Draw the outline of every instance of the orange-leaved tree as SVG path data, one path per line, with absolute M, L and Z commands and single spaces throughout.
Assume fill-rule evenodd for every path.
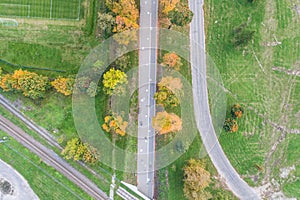
M 165 111 L 161 112 L 158 112 L 155 117 L 152 118 L 152 125 L 156 131 L 160 134 L 165 134 L 167 133 L 180 131 L 182 128 L 182 121 L 180 117 L 173 113 L 168 113 Z
M 36 99 L 44 97 L 49 86 L 49 82 L 48 78 L 41 75 L 39 75 L 33 72 L 29 72 L 26 70 L 18 69 L 20 70 L 15 70 L 13 74 L 11 75 L 7 74 L 7 75 L 1 77 L 1 81 L 0 86 L 4 91 L 13 91 L 13 90 L 22 92 L 24 96 L 34 99 Z
M 114 32 L 123 32 L 121 31 L 137 28 L 139 27 L 138 22 L 139 15 L 139 11 L 135 2 L 135 0 L 121 0 L 117 1 L 107 0 L 106 3 L 107 5 L 116 16 L 116 22 L 117 26 L 114 28 Z
M 169 53 L 164 54 L 162 63 L 160 63 L 164 66 L 177 70 L 179 70 L 182 65 L 181 59 L 178 55 L 173 52 Z
M 113 114 L 105 116 L 104 121 L 104 125 L 103 123 L 102 127 L 106 132 L 115 133 L 121 136 L 125 136 L 126 132 L 126 129 L 128 125 L 128 122 L 124 121 L 122 117 L 121 116 L 116 114 L 117 113 L 113 113 Z
M 232 106 L 231 110 L 231 114 L 233 118 L 241 118 L 244 112 L 244 111 L 243 107 L 239 104 L 236 104 Z
M 58 77 L 58 78 L 51 82 L 51 84 L 57 91 L 58 92 L 64 94 L 66 96 L 67 96 L 71 95 L 73 90 L 74 80 L 75 79 L 71 78 Z

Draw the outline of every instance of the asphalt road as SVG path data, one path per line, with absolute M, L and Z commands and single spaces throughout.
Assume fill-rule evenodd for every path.
M 109 199 L 107 195 L 101 190 L 92 182 L 78 171 L 75 169 L 64 160 L 51 150 L 47 148 L 26 133 L 21 129 L 2 116 L 0 114 L 0 129 L 7 133 L 13 137 L 19 142 L 41 158 L 49 165 L 53 167 L 64 175 L 70 180 L 96 199 Z
M 208 95 L 206 77 L 206 66 L 205 43 L 204 21 L 203 0 L 189 0 L 189 7 L 194 12 L 194 16 L 190 26 L 191 59 L 192 69 L 192 83 L 193 87 L 194 109 L 197 126 L 201 136 L 204 145 L 212 161 L 218 172 L 225 181 L 230 190 L 239 198 L 253 200 L 260 199 L 257 193 L 243 180 L 232 166 L 222 149 L 215 132 L 212 122 L 212 118 L 211 118 L 208 100 Z
M 139 106 L 138 125 L 139 123 L 138 132 L 138 145 L 137 168 L 137 189 L 151 199 L 154 195 L 154 171 L 155 149 L 155 132 L 152 126 L 152 117 L 155 116 L 155 104 L 154 95 L 156 91 L 156 80 L 157 58 L 157 30 L 158 8 L 158 0 L 140 0 L 140 22 L 139 45 Z

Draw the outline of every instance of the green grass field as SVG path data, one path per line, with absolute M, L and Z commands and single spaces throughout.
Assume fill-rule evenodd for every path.
M 299 130 L 300 111 L 299 94 L 300 96 L 299 77 L 288 74 L 286 70 L 299 70 L 300 47 L 299 42 L 299 16 L 296 11 L 294 5 L 296 1 L 281 0 L 271 1 L 273 0 L 256 1 L 252 4 L 244 0 L 227 1 L 209 0 L 205 4 L 206 16 L 207 50 L 209 54 L 215 62 L 221 74 L 227 92 L 228 108 L 235 103 L 241 103 L 246 109 L 245 115 L 239 121 L 239 131 L 234 134 L 221 133 L 220 140 L 224 150 L 232 164 L 243 178 L 252 185 L 259 186 L 263 180 L 268 182 L 272 179 L 278 182 L 281 186 L 272 185 L 272 189 L 281 190 L 290 197 L 299 197 L 299 182 L 292 178 L 295 174 L 299 179 L 299 152 L 296 144 L 299 142 L 299 137 L 291 134 L 289 130 Z M 234 47 L 231 41 L 234 28 L 245 22 L 251 30 L 255 30 L 254 38 L 246 47 L 238 49 Z M 280 169 L 291 166 L 295 164 L 296 170 L 291 172 L 288 180 L 280 178 Z M 280 67 L 284 71 L 275 71 L 273 67 Z M 271 45 L 278 42 L 280 43 L 274 46 Z M 279 125 L 283 130 L 278 129 Z
M 81 17 L 81 4 L 82 0 L 67 0 L 63 1 L 59 0 L 0 0 L 0 17 L 23 18 L 37 18 L 56 19 L 79 20 Z
M 27 149 L 13 139 L 11 137 L 10 140 L 6 143 L 1 144 L 0 154 L 6 156 L 1 156 L 1 159 L 10 165 L 17 170 L 26 179 L 33 190 L 41 199 L 47 199 L 49 198 L 58 200 L 63 199 L 91 199 L 88 195 L 61 174 L 57 172 L 54 168 L 50 167 L 39 159 L 39 158 Z M 0 131 L 0 137 L 6 136 L 8 135 Z M 52 187 L 55 185 L 57 187 Z

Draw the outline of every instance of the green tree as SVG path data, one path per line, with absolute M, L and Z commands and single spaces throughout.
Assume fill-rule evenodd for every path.
M 108 37 L 112 35 L 113 29 L 114 29 L 116 25 L 116 21 L 115 17 L 109 14 L 105 13 L 98 12 L 97 26 L 101 33 L 101 35 L 105 35 L 103 36 Z
M 233 133 L 238 131 L 238 124 L 236 120 L 235 119 L 227 118 L 229 119 L 225 120 L 223 127 L 226 132 L 230 132 Z
M 234 28 L 233 32 L 233 36 L 232 43 L 233 43 L 235 47 L 239 47 L 247 45 L 253 38 L 255 31 L 251 30 L 247 28 L 247 24 L 241 24 L 241 25 L 235 28 Z
M 132 63 L 131 64 L 131 59 L 129 55 L 124 55 L 122 56 L 117 59 L 116 60 L 115 62 L 116 68 L 122 71 L 124 71 L 128 69 L 128 68 Z
M 192 21 L 193 16 L 193 12 L 190 10 L 188 6 L 182 3 L 178 3 L 175 9 L 171 10 L 168 14 L 168 18 L 170 19 L 171 23 L 176 25 L 179 26 L 184 26 L 188 24 Z
M 127 75 L 123 72 L 122 71 L 117 69 L 111 68 L 110 70 L 106 72 L 103 76 L 103 81 L 104 91 L 109 95 L 115 94 L 118 95 L 122 95 L 124 92 L 125 87 L 124 89 L 125 84 L 128 84 L 127 77 Z
M 187 199 L 192 200 L 203 200 L 208 199 L 212 197 L 210 193 L 204 190 L 209 186 L 210 180 L 210 174 L 209 172 L 205 170 L 205 164 L 199 160 L 191 159 L 190 159 L 185 167 L 183 168 L 184 172 L 184 194 Z

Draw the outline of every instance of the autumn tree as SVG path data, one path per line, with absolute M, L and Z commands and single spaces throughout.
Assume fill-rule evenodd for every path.
M 231 114 L 233 118 L 241 118 L 244 112 L 244 110 L 240 104 L 236 104 L 232 106 L 231 110 Z
M 228 132 L 233 133 L 238 131 L 238 124 L 236 120 L 235 119 L 227 118 L 229 119 L 225 120 L 223 127 L 226 132 Z
M 188 5 L 182 3 L 178 3 L 175 9 L 171 10 L 168 14 L 168 18 L 170 19 L 171 23 L 176 25 L 179 26 L 184 26 L 188 24 L 192 21 L 193 16 L 193 12 L 189 9 Z
M 162 63 L 161 63 L 162 65 L 171 69 L 179 70 L 182 65 L 181 59 L 178 55 L 173 52 L 169 53 L 164 54 Z
M 103 84 L 104 88 L 103 88 L 106 93 L 106 94 L 110 95 L 114 94 L 118 95 L 122 95 L 124 92 L 124 85 L 128 83 L 127 79 L 127 75 L 123 72 L 122 71 L 117 69 L 111 68 L 110 70 L 106 72 L 103 76 Z
M 190 159 L 185 167 L 183 168 L 184 172 L 184 194 L 187 199 L 192 200 L 203 200 L 208 199 L 212 197 L 210 193 L 204 190 L 209 186 L 210 180 L 210 173 L 206 170 L 205 169 L 205 164 L 199 160 L 191 159 Z
M 67 96 L 71 95 L 73 90 L 74 80 L 73 78 L 66 78 L 60 77 L 51 82 L 51 85 L 55 88 L 57 92 L 64 94 L 66 96 Z
M 111 114 L 113 115 L 107 115 L 104 119 L 104 125 L 103 123 L 102 128 L 107 132 L 113 133 L 117 134 L 121 136 L 125 136 L 126 132 L 126 129 L 128 125 L 128 122 L 124 121 L 122 117 L 121 116 L 116 114 L 116 113 Z
M 15 90 L 14 89 L 14 85 L 18 84 L 17 83 L 17 79 L 16 81 L 12 76 L 13 75 L 7 74 L 5 75 L 0 77 L 0 87 L 1 87 L 3 91 L 7 92 Z
M 74 138 L 68 141 L 66 146 L 61 153 L 67 159 L 72 159 L 76 161 L 80 160 L 85 162 L 88 163 L 94 164 L 98 159 L 99 156 L 95 148 L 86 143 L 84 143 L 78 138 Z
M 165 111 L 161 112 L 158 112 L 155 117 L 152 118 L 152 125 L 156 131 L 160 134 L 165 134 L 167 133 L 180 131 L 182 128 L 182 121 L 180 117 L 173 113 L 168 113 Z
M 167 16 L 170 11 L 174 10 L 176 6 L 180 1 L 181 0 L 160 0 L 159 3 L 160 3 L 159 7 L 160 7 L 162 13 Z
M 46 93 L 46 91 L 49 87 L 49 83 L 48 78 L 37 74 L 32 72 L 29 72 L 25 70 L 19 69 L 20 70 L 15 70 L 13 74 L 12 75 L 8 74 L 5 74 L 7 75 L 1 77 L 1 81 L 0 86 L 3 90 L 4 91 L 17 91 L 22 92 L 24 96 L 34 99 L 36 99 L 44 97 Z
M 98 12 L 97 24 L 98 28 L 101 33 L 101 35 L 107 36 L 107 37 L 111 36 L 112 33 L 116 25 L 116 21 L 115 17 L 107 13 L 104 13 Z
M 179 95 L 184 91 L 180 91 L 182 90 L 182 84 L 180 79 L 169 76 L 165 77 L 163 77 L 161 81 L 158 84 L 158 90 L 155 94 L 154 97 L 156 101 L 156 103 L 161 105 L 165 107 L 174 106 L 176 106 L 180 103 L 178 97 L 175 95 Z
M 127 30 L 134 29 L 139 27 L 138 22 L 139 15 L 139 11 L 135 2 L 135 0 L 121 0 L 117 1 L 107 0 L 106 3 L 107 5 L 116 16 L 116 27 L 114 28 L 114 32 L 121 32 Z

